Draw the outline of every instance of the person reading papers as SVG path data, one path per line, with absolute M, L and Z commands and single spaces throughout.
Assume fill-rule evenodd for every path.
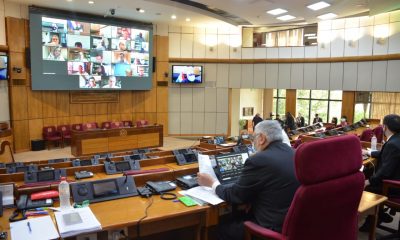
M 218 235 L 219 239 L 227 239 L 232 240 L 244 238 L 244 221 L 249 220 L 253 221 L 262 226 L 280 232 L 282 227 L 285 216 L 289 208 L 294 195 L 299 185 L 295 175 L 294 162 L 294 152 L 292 148 L 282 142 L 282 129 L 279 123 L 274 120 L 266 120 L 257 124 L 253 136 L 256 153 L 250 157 L 245 161 L 243 170 L 237 182 L 227 185 L 221 185 L 218 181 L 207 174 L 203 173 L 198 173 L 198 184 L 204 186 L 211 187 L 220 198 L 232 204 L 248 204 L 252 207 L 245 216 L 236 219 L 232 219 L 228 222 L 219 226 L 218 231 Z

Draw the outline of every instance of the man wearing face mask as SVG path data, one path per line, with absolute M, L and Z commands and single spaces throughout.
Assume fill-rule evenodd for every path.
M 390 114 L 385 116 L 383 120 L 383 125 L 384 133 L 387 138 L 386 143 L 382 147 L 380 151 L 369 151 L 363 150 L 363 154 L 366 154 L 378 159 L 378 161 L 375 172 L 369 179 L 365 180 L 365 190 L 375 193 L 380 194 L 382 193 L 383 180 L 400 180 L 400 116 L 395 114 Z M 392 219 L 388 218 L 384 213 L 380 212 L 378 221 L 390 222 Z M 363 227 L 360 228 L 361 231 L 368 230 L 369 225 L 371 220 L 367 218 L 366 222 Z M 389 190 L 389 194 L 394 195 L 399 195 L 400 197 L 400 192 L 390 192 Z
M 232 240 L 244 238 L 244 227 L 243 222 L 246 220 L 251 220 L 266 228 L 281 232 L 283 222 L 286 214 L 289 208 L 295 192 L 299 185 L 295 175 L 294 164 L 294 151 L 286 144 L 282 142 L 282 129 L 279 123 L 274 120 L 266 120 L 257 124 L 253 136 L 253 143 L 257 153 L 247 159 L 239 179 L 236 183 L 228 185 L 221 185 L 207 174 L 198 173 L 198 183 L 203 186 L 211 187 L 219 197 L 232 204 L 250 204 L 251 208 L 247 215 L 239 219 L 232 219 L 226 223 L 219 226 L 218 231 L 219 239 L 228 239 Z

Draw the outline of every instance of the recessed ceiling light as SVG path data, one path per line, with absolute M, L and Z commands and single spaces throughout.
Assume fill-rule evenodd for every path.
M 68 2 L 72 2 L 74 0 L 65 0 Z
M 266 12 L 269 14 L 274 15 L 278 15 L 284 13 L 288 12 L 287 11 L 287 10 L 279 8 L 275 9 L 274 9 Z
M 316 33 L 307 33 L 309 34 L 304 34 L 304 37 L 316 36 Z
M 146 10 L 139 8 L 138 12 L 142 13 L 146 12 L 144 11 Z
M 94 4 L 94 1 L 88 1 L 88 4 Z
M 324 14 L 317 17 L 322 20 L 326 20 L 331 19 L 337 17 L 337 15 L 333 13 L 326 13 L 328 14 Z
M 177 18 L 176 15 L 171 15 L 171 19 L 176 19 Z
M 314 4 L 312 4 L 307 6 L 308 8 L 313 10 L 316 11 L 330 6 L 331 5 L 323 1 L 322 1 Z
M 308 36 L 310 37 L 306 37 L 309 39 L 317 39 L 317 36 Z
M 186 18 L 186 22 L 190 22 L 192 20 L 190 18 Z
M 291 15 L 285 15 L 283 16 L 277 17 L 277 19 L 284 21 L 286 21 L 291 20 L 297 18 Z

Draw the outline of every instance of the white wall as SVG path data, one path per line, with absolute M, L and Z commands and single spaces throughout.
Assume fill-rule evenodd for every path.
M 350 56 L 380 55 L 400 53 L 400 11 L 393 12 L 370 17 L 362 17 L 341 19 L 319 22 L 318 27 L 319 46 L 301 47 L 253 48 L 241 48 L 241 29 L 234 27 L 226 27 L 213 28 L 169 26 L 157 27 L 157 32 L 165 33 L 168 28 L 169 44 L 169 58 L 178 58 L 247 59 L 305 58 L 345 57 Z M 196 96 L 206 91 L 212 98 L 205 103 L 208 113 L 204 115 L 204 124 L 199 119 L 200 127 L 195 132 L 202 131 L 203 134 L 213 134 L 218 130 L 211 125 L 215 122 L 220 124 L 215 111 L 219 103 L 212 95 L 217 91 L 206 88 L 225 88 L 271 89 L 275 88 L 296 89 L 344 90 L 353 91 L 400 91 L 400 83 L 398 79 L 400 66 L 400 61 L 396 60 L 389 61 L 321 63 L 265 64 L 204 64 L 205 83 L 189 91 L 185 90 L 181 91 L 170 90 L 177 94 L 185 94 L 184 99 L 189 99 L 188 95 Z M 185 111 L 183 115 L 180 109 L 170 112 L 170 134 L 178 134 L 195 133 L 194 116 Z M 187 126 L 181 127 L 171 126 L 178 120 L 191 116 L 192 121 Z M 198 117 L 202 119 L 203 115 L 197 112 L 196 119 Z M 206 119 L 210 119 L 210 124 L 205 123 Z M 227 129 L 224 125 L 219 130 Z M 175 98 L 170 96 L 170 101 Z
M 245 119 L 252 120 L 255 114 L 260 113 L 262 117 L 263 115 L 263 89 L 240 89 L 240 110 L 239 108 L 240 114 L 240 119 Z M 243 108 L 245 107 L 254 107 L 254 112 L 253 116 L 243 116 Z

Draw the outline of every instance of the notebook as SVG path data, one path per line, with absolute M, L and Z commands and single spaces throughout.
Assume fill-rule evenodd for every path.
M 237 181 L 239 177 L 241 174 L 244 164 L 248 157 L 248 152 L 238 152 L 240 153 L 235 153 L 223 154 L 215 156 L 217 167 L 217 176 L 221 184 L 229 184 Z

